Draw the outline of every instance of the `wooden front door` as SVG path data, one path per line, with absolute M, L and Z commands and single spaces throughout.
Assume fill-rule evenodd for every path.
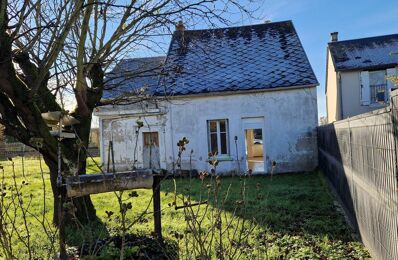
M 158 132 L 144 132 L 143 135 L 143 166 L 144 168 L 153 169 L 160 169 L 160 164 L 159 143 L 159 137 Z

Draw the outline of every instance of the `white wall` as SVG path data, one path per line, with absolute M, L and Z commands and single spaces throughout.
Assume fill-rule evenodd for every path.
M 230 160 L 220 162 L 218 170 L 222 172 L 234 171 L 237 167 L 237 151 L 242 171 L 245 166 L 245 154 L 243 120 L 251 117 L 263 118 L 263 137 L 265 165 L 266 172 L 270 171 L 272 159 L 277 162 L 276 172 L 306 171 L 311 170 L 317 166 L 316 128 L 317 124 L 317 110 L 316 87 L 247 94 L 237 94 L 233 95 L 180 98 L 165 102 L 160 105 L 156 115 L 141 117 L 148 121 L 143 123 L 159 132 L 160 142 L 161 164 L 162 168 L 172 169 L 177 157 L 178 148 L 176 144 L 183 136 L 191 140 L 183 157 L 183 168 L 189 169 L 189 158 L 190 150 L 193 149 L 192 166 L 198 170 L 209 170 L 208 154 L 207 120 L 220 119 L 228 119 L 229 125 L 229 142 Z M 132 157 L 135 138 L 135 122 L 139 115 L 125 115 L 137 112 L 136 108 L 129 107 L 121 108 L 103 108 L 97 114 L 100 118 L 102 158 L 106 164 L 107 144 L 113 133 L 115 152 L 115 159 L 117 163 L 125 168 L 132 163 Z M 138 160 L 142 163 L 142 140 L 138 139 Z M 235 148 L 234 136 L 238 137 L 238 152 Z M 111 126 L 110 120 L 117 117 L 121 118 Z

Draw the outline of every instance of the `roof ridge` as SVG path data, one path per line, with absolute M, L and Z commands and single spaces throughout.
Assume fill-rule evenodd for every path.
M 137 61 L 138 60 L 142 60 L 157 59 L 166 58 L 166 55 L 161 55 L 157 56 L 149 56 L 145 57 L 129 58 L 124 58 L 119 61 L 126 61 L 133 60 Z
M 215 31 L 219 31 L 229 29 L 236 29 L 247 28 L 265 26 L 269 26 L 279 24 L 287 23 L 291 23 L 292 25 L 292 20 L 285 20 L 283 21 L 271 22 L 265 23 L 261 23 L 248 25 L 236 26 L 231 26 L 216 28 L 200 29 L 188 30 L 184 30 L 184 32 L 202 32 Z M 180 31 L 174 31 L 174 33 L 178 32 Z
M 353 42 L 363 40 L 368 40 L 372 39 L 383 38 L 387 37 L 396 36 L 398 37 L 398 33 L 396 34 L 391 34 L 375 36 L 367 37 L 357 38 L 355 39 L 341 40 L 333 42 L 328 42 L 328 44 L 335 44 L 342 43 Z

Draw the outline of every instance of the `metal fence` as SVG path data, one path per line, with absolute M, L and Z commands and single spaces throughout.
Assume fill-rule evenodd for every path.
M 398 93 L 394 93 L 389 107 L 329 124 L 318 128 L 319 165 L 330 181 L 343 203 L 347 214 L 360 233 L 363 242 L 375 259 L 398 259 L 398 178 L 397 173 L 398 161 Z

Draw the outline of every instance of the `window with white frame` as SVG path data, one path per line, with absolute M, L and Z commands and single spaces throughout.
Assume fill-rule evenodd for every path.
M 228 120 L 226 119 L 222 119 L 220 120 L 211 120 L 207 121 L 208 125 L 208 131 L 209 151 L 210 153 L 220 155 L 228 155 L 229 153 L 228 140 Z
M 386 75 L 386 71 L 384 70 L 379 70 L 377 71 L 370 71 L 369 74 L 370 99 L 370 104 L 378 103 L 387 103 L 388 101 L 388 93 Z

